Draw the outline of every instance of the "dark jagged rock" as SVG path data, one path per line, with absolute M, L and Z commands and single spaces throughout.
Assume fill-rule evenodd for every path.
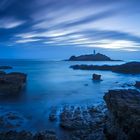
M 24 83 L 26 82 L 26 77 L 27 75 L 23 73 L 17 72 L 13 72 L 6 74 L 4 77 L 4 79 L 8 82 L 16 83 L 16 84 L 21 82 Z
M 109 57 L 105 55 L 98 53 L 96 54 L 83 55 L 77 56 L 72 56 L 67 60 L 70 61 L 119 61 L 117 60 L 113 60 Z
M 83 65 L 73 65 L 69 67 L 74 69 L 75 70 L 79 70 L 77 69 L 82 70 L 111 70 L 113 66 L 105 65 L 101 66 L 95 65 L 87 65 L 81 64 Z
M 9 130 L 22 127 L 26 122 L 27 121 L 26 118 L 25 118 L 20 114 L 18 112 L 14 112 L 10 111 L 11 112 L 6 112 L 1 115 L 0 116 L 0 129 L 3 130 L 8 130 L 11 129 Z
M 140 73 L 140 62 L 130 62 L 128 63 L 127 63 L 120 65 L 114 67 L 112 71 L 117 72 L 124 73 L 128 73 L 135 74 Z
M 12 69 L 12 67 L 10 66 L 0 66 L 0 69 Z
M 49 115 L 49 119 L 50 121 L 54 121 L 57 120 L 57 111 L 56 107 L 52 107 L 51 110 L 51 111 Z
M 2 71 L 0 71 L 0 76 L 2 76 L 6 74 L 6 72 Z
M 89 106 L 84 108 L 82 107 L 66 106 L 68 107 L 64 107 L 60 115 L 60 126 L 64 129 L 69 130 L 72 134 L 71 138 L 73 139 L 71 140 L 77 140 L 75 139 L 82 140 L 99 140 L 100 138 L 103 140 L 104 140 L 103 128 L 104 124 L 106 121 L 105 113 L 104 110 L 105 106 L 97 106 L 99 107 Z
M 19 93 L 23 87 L 26 81 L 26 74 L 22 73 L 14 72 L 6 74 L 5 74 L 1 76 L 0 77 L 0 94 L 3 95 L 17 95 L 17 93 Z
M 126 63 L 121 65 L 116 65 L 112 66 L 108 65 L 104 65 L 100 66 L 96 65 L 73 65 L 69 67 L 72 68 L 75 70 L 77 69 L 84 70 L 107 70 L 120 73 L 133 74 L 139 74 L 140 72 L 140 62 L 128 62 L 130 63 Z
M 101 80 L 101 75 L 95 74 L 93 74 L 92 77 L 93 80 Z
M 57 139 L 56 135 L 54 131 L 47 131 L 43 132 L 40 132 L 36 134 L 35 135 L 33 138 L 33 140 L 57 140 Z
M 138 90 L 128 89 L 130 90 L 109 90 L 108 93 L 105 94 L 104 99 L 106 101 L 107 107 L 109 111 L 109 117 L 108 121 L 104 130 L 104 132 L 107 138 L 107 140 L 139 140 L 140 134 L 140 92 L 136 91 Z
M 0 140 L 57 140 L 57 138 L 55 132 L 51 131 L 40 132 L 33 134 L 31 132 L 25 131 L 18 132 L 14 131 L 9 131 L 7 132 L 0 132 Z
M 134 86 L 138 88 L 140 88 L 140 81 L 136 81 L 135 85 Z

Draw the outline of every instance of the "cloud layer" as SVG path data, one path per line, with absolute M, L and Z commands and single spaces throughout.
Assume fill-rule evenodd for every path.
M 139 5 L 140 7 L 140 2 L 136 0 L 120 0 L 116 1 L 112 0 L 74 0 L 29 0 L 0 0 L 0 37 L 0 44 L 16 46 L 21 45 L 32 45 L 32 44 L 40 46 L 59 46 L 59 47 L 63 46 L 86 47 L 114 49 L 120 50 L 133 51 L 140 51 L 140 31 L 139 27 L 140 19 L 137 17 L 140 17 L 140 12 Z

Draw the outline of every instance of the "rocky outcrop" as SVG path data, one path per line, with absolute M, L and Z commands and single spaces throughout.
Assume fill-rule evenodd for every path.
M 135 85 L 134 86 L 138 88 L 140 88 L 140 81 L 136 81 Z
M 106 102 L 108 110 L 109 110 L 108 121 L 104 130 L 107 140 L 139 140 L 140 134 L 140 92 L 139 92 L 136 90 L 128 89 L 130 90 L 125 90 L 121 89 L 123 90 L 109 90 L 108 93 L 105 94 L 104 99 Z
M 96 65 L 73 65 L 69 67 L 72 68 L 75 70 L 79 69 L 82 70 L 107 70 L 120 73 L 133 74 L 139 74 L 140 72 L 140 62 L 128 62 L 130 63 L 126 63 L 121 65 L 116 65 L 112 66 L 108 65 L 104 65 L 100 66 Z
M 0 71 L 0 76 L 2 76 L 6 74 L 6 72 L 2 71 Z
M 116 66 L 111 70 L 115 72 L 126 73 L 135 74 L 139 74 L 140 72 L 140 62 L 128 62 L 130 63 L 126 63 L 121 65 Z
M 9 131 L 7 132 L 0 132 L 0 140 L 57 140 L 57 138 L 55 132 L 51 131 L 40 132 L 33 134 L 31 132 L 25 131 L 18 132 L 14 131 Z
M 113 66 L 105 65 L 100 66 L 96 65 L 86 65 L 84 64 L 80 65 L 73 65 L 69 67 L 75 70 L 112 70 Z
M 10 73 L 7 73 L 9 74 L 4 73 L 0 75 L 0 95 L 17 95 L 22 89 L 26 81 L 26 74 L 22 73 L 14 72 Z
M 98 53 L 96 54 L 83 55 L 77 56 L 72 56 L 67 60 L 70 61 L 116 61 L 114 60 L 113 60 L 109 57 L 105 55 Z
M 50 114 L 49 115 L 49 120 L 52 121 L 56 121 L 57 119 L 57 108 L 56 107 L 52 107 L 51 110 Z
M 67 106 L 68 107 L 64 107 L 60 115 L 60 125 L 62 128 L 70 131 L 72 135 L 70 140 L 74 140 L 78 139 L 83 140 L 104 140 L 103 128 L 105 121 L 106 123 L 105 109 L 104 111 L 105 106 L 100 106 L 96 107 L 92 106 L 86 107 L 85 108 L 81 107 Z
M 24 123 L 27 123 L 27 119 L 24 117 L 19 113 L 14 111 L 4 112 L 4 110 L 0 109 L 0 110 L 2 113 L 0 115 L 0 130 L 10 130 L 22 127 L 26 124 Z
M 101 80 L 101 75 L 95 74 L 92 75 L 92 80 Z

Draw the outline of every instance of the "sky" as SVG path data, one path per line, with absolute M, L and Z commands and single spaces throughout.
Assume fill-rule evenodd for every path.
M 140 0 L 1 0 L 0 3 L 0 58 L 12 58 L 16 59 L 20 58 L 27 59 L 37 59 L 58 60 L 65 59 L 73 55 L 88 54 L 92 53 L 94 49 L 98 52 L 103 53 L 115 59 L 140 59 L 140 4 Z

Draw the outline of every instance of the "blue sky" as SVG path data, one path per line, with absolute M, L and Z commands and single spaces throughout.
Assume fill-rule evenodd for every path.
M 99 52 L 104 53 L 114 58 L 119 59 L 140 59 L 140 27 L 139 29 L 140 21 L 140 0 L 1 0 L 0 3 L 0 58 L 29 58 L 60 59 L 64 59 L 74 54 L 76 55 L 88 53 L 92 53 L 93 49 L 95 49 Z

